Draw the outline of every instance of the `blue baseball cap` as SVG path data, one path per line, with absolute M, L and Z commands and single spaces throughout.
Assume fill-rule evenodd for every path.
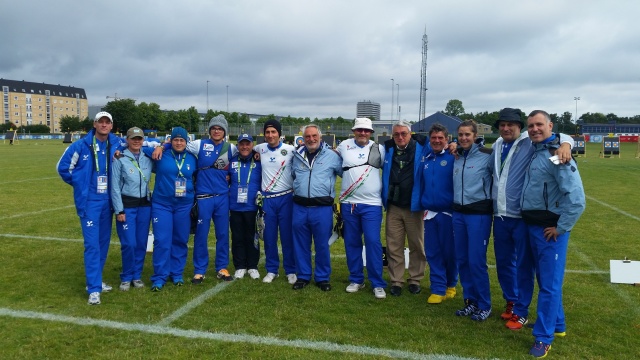
M 253 138 L 248 134 L 243 134 L 239 136 L 237 141 L 238 145 L 241 141 L 246 140 L 252 143 L 253 143 Z
M 189 138 L 186 129 L 185 129 L 181 127 L 175 127 L 172 129 L 171 138 L 172 139 L 181 138 L 185 140 L 187 142 L 189 142 Z

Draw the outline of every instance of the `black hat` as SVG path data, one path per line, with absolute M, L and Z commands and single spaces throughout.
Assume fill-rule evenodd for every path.
M 518 124 L 522 130 L 525 125 L 522 119 L 522 111 L 519 109 L 505 108 L 500 111 L 499 115 L 499 119 L 495 122 L 494 127 L 499 128 L 499 124 L 501 121 L 514 122 L 518 123 Z
M 280 122 L 274 119 L 272 119 L 265 122 L 263 130 L 265 132 L 268 127 L 274 127 L 280 137 L 282 134 L 282 128 Z

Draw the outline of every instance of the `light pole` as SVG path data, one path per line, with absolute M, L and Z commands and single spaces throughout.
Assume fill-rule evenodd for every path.
M 392 92 L 391 101 L 392 99 L 391 108 L 391 120 L 393 120 L 394 106 L 394 93 L 395 87 L 394 80 L 393 78 L 389 80 L 393 81 L 392 82 Z
M 398 120 L 400 120 L 400 113 L 399 96 L 399 84 L 400 83 L 396 84 L 397 88 L 396 98 L 397 112 Z
M 207 86 L 207 114 L 209 110 L 209 82 L 211 81 L 207 80 L 206 82 Z M 205 116 L 206 118 L 206 115 Z
M 580 97 L 574 97 L 574 99 L 576 103 L 576 106 L 575 121 L 577 125 L 578 115 L 578 102 L 580 99 Z

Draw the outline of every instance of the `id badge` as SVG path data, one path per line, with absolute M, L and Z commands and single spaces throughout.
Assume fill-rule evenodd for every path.
M 185 178 L 179 178 L 175 180 L 175 197 L 185 197 L 186 195 L 186 187 L 187 183 Z
M 108 186 L 108 177 L 106 176 L 98 176 L 97 179 L 97 193 L 99 194 L 103 194 L 107 192 Z
M 237 203 L 247 203 L 248 199 L 248 187 L 243 187 L 239 186 L 238 189 Z

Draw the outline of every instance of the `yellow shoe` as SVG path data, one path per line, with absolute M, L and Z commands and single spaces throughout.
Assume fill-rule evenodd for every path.
M 430 304 L 439 304 L 447 298 L 446 296 L 434 294 L 431 294 L 427 301 Z
M 566 337 L 567 334 L 566 331 L 564 332 L 555 332 L 554 335 L 556 337 Z
M 446 298 L 451 299 L 453 299 L 455 297 L 456 293 L 456 288 L 454 287 L 448 287 L 446 291 Z

